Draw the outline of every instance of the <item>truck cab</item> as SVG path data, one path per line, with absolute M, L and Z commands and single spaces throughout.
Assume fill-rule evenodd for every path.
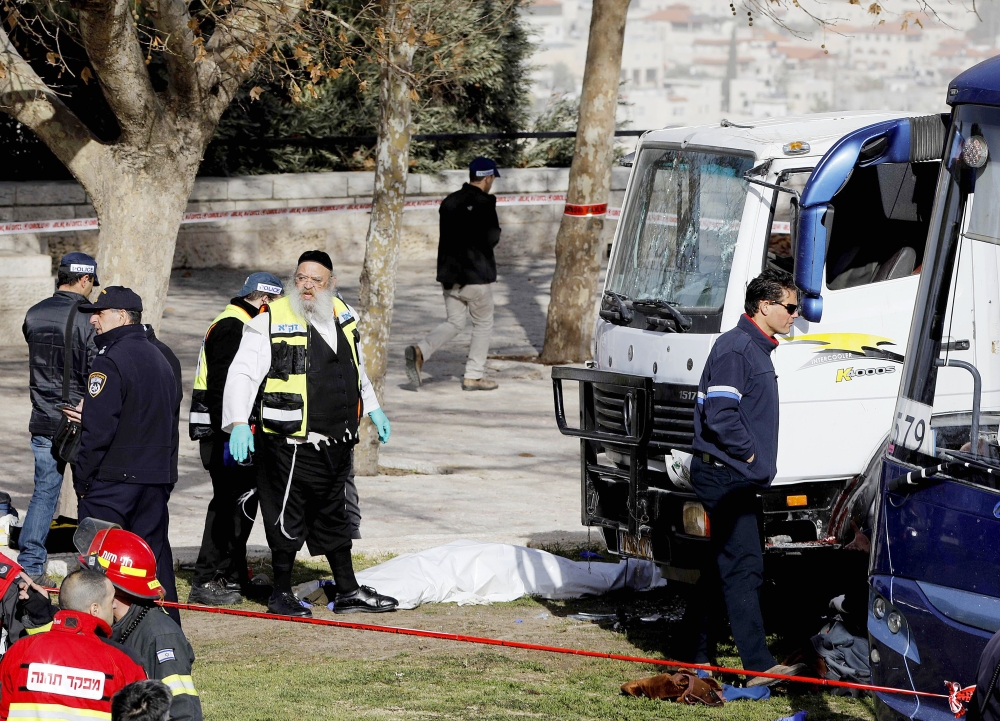
M 801 291 L 802 316 L 772 355 L 779 386 L 780 418 L 777 478 L 763 494 L 767 550 L 775 554 L 845 546 L 872 518 L 881 458 L 894 408 L 922 265 L 944 135 L 942 116 L 913 117 L 903 113 L 830 113 L 760 121 L 752 126 L 722 125 L 667 129 L 644 134 L 630 159 L 632 169 L 612 249 L 595 333 L 593 360 L 585 367 L 553 368 L 557 423 L 563 433 L 581 440 L 581 514 L 583 525 L 600 528 L 612 554 L 649 558 L 666 567 L 668 577 L 692 581 L 706 549 L 711 527 L 688 479 L 698 380 L 716 337 L 735 326 L 743 310 L 747 283 L 769 265 L 792 272 Z M 563 383 L 579 383 L 580 417 L 578 426 L 566 421 Z M 952 329 L 956 358 L 969 351 L 973 318 L 962 317 Z M 953 407 L 968 405 L 969 391 L 958 384 Z

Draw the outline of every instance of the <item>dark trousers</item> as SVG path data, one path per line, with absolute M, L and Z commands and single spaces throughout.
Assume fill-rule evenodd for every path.
M 763 512 L 759 496 L 760 486 L 743 478 L 728 467 L 704 463 L 699 454 L 692 459 L 691 474 L 692 484 L 709 517 L 711 553 L 703 568 L 692 600 L 685 615 L 685 625 L 695 632 L 694 658 L 697 663 L 708 663 L 715 660 L 719 628 L 722 624 L 722 614 L 727 610 L 733 637 L 745 669 L 764 671 L 777 664 L 767 647 L 760 603 L 760 593 L 763 582 Z
M 92 518 L 112 522 L 141 537 L 150 547 L 157 561 L 156 575 L 165 592 L 165 600 L 177 602 L 172 552 L 168 539 L 169 516 L 168 503 L 172 486 L 135 484 L 101 481 L 94 481 L 82 487 L 77 486 L 79 519 Z M 168 613 L 180 626 L 180 616 L 176 609 L 168 609 Z
M 208 507 L 200 550 L 192 580 L 192 584 L 203 584 L 220 578 L 228 582 L 245 584 L 250 580 L 247 576 L 247 542 L 257 513 L 258 501 L 255 493 L 241 504 L 240 498 L 257 488 L 258 466 L 253 466 L 225 465 L 223 455 L 224 440 L 228 437 L 219 435 L 214 438 L 201 440 L 202 456 L 211 477 L 213 489 L 213 497 Z
M 318 449 L 310 443 L 290 444 L 281 436 L 265 437 L 258 442 L 265 472 L 259 479 L 258 491 L 267 540 L 272 551 L 296 553 L 307 543 L 311 555 L 331 555 L 351 549 L 352 525 L 347 511 L 346 483 L 352 469 L 352 445 L 321 443 Z

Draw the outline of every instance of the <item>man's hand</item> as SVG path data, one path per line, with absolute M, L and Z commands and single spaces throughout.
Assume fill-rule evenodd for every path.
M 377 430 L 380 442 L 384 444 L 388 442 L 391 431 L 389 420 L 380 407 L 368 414 L 370 418 Z
M 35 583 L 28 574 L 22 571 L 18 580 L 19 593 L 18 597 L 22 600 L 27 600 L 29 597 L 29 589 L 32 589 L 41 594 L 47 597 L 47 591 L 42 587 Z
M 66 415 L 69 420 L 78 423 L 82 423 L 82 415 L 83 399 L 81 399 L 77 406 L 73 409 L 67 408 L 61 408 L 62 412 Z
M 253 434 L 248 424 L 244 423 L 240 424 L 235 424 L 230 435 L 229 445 L 230 453 L 237 462 L 244 462 L 250 453 L 255 450 L 254 443 Z

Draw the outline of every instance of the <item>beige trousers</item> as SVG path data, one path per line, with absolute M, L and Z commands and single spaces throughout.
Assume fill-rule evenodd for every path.
M 436 327 L 418 346 L 425 361 L 429 359 L 437 350 L 464 330 L 469 315 L 472 320 L 472 336 L 464 378 L 472 380 L 483 379 L 494 318 L 494 303 L 490 284 L 477 284 L 475 285 L 455 286 L 451 289 L 443 289 L 447 320 Z

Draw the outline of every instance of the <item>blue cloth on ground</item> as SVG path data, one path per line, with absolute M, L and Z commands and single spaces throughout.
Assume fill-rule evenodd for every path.
M 726 702 L 741 700 L 749 700 L 760 701 L 769 699 L 771 695 L 770 688 L 763 686 L 759 686 L 747 688 L 741 688 L 728 685 L 722 685 L 723 692 L 722 694 Z
M 797 712 L 791 716 L 778 719 L 775 721 L 805 721 L 807 714 L 807 710 L 802 710 Z

